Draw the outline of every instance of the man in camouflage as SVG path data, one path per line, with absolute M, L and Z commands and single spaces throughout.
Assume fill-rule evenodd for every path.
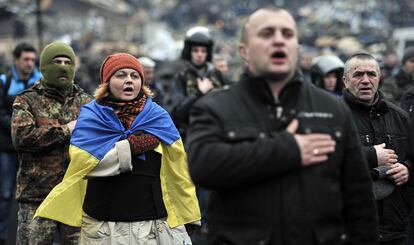
M 18 95 L 13 105 L 12 126 L 12 135 L 13 143 L 18 153 L 20 167 L 17 177 L 17 183 L 16 198 L 19 204 L 17 240 L 17 244 L 52 244 L 54 233 L 58 230 L 62 244 L 78 244 L 79 229 L 54 221 L 41 218 L 32 219 L 38 206 L 48 194 L 62 179 L 69 163 L 69 154 L 68 150 L 70 137 L 76 123 L 76 119 L 83 104 L 89 102 L 92 98 L 76 85 L 73 81 L 75 65 L 75 55 L 71 47 L 61 42 L 53 42 L 45 47 L 40 57 L 40 67 L 43 77 L 31 87 Z

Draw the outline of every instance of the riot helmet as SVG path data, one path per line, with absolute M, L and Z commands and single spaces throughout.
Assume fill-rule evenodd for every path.
M 182 51 L 182 57 L 183 59 L 191 62 L 191 47 L 194 46 L 205 46 L 207 49 L 207 57 L 206 61 L 211 63 L 212 57 L 212 51 L 213 45 L 214 43 L 209 30 L 208 28 L 200 26 L 199 26 L 191 28 L 187 31 L 186 36 L 184 42 L 184 47 Z

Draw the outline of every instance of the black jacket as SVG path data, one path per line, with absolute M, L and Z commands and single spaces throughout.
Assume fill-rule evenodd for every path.
M 288 245 L 321 244 L 353 244 L 366 245 L 377 244 L 377 227 L 376 214 L 368 170 L 363 159 L 352 118 L 346 106 L 326 92 L 295 79 L 290 82 L 282 91 L 278 103 L 274 100 L 270 90 L 265 81 L 245 74 L 240 82 L 233 85 L 228 89 L 213 92 L 196 103 L 191 114 L 188 141 L 189 166 L 191 175 L 195 184 L 212 189 L 208 211 L 211 244 L 279 244 Z M 300 121 L 298 133 L 328 133 L 336 140 L 336 150 L 326 162 L 307 167 L 302 167 L 299 149 L 293 135 L 284 130 L 294 116 Z
M 378 94 L 378 101 L 370 106 L 361 102 L 347 90 L 344 91 L 344 100 L 349 106 L 353 115 L 362 144 L 364 153 L 370 168 L 378 167 L 376 151 L 373 146 L 379 144 L 386 143 L 386 148 L 393 149 L 398 156 L 398 162 L 407 166 L 410 171 L 414 150 L 411 141 L 413 139 L 410 121 L 407 113 L 397 106 L 383 99 L 381 94 Z M 387 241 L 407 236 L 407 225 L 412 184 L 410 180 L 408 183 L 396 188 L 392 194 L 384 199 L 377 202 L 380 225 L 380 240 Z

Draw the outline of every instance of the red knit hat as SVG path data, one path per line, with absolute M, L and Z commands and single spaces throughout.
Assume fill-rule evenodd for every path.
M 137 58 L 127 53 L 116 53 L 118 54 L 113 54 L 108 56 L 102 63 L 100 70 L 100 76 L 101 82 L 102 84 L 107 83 L 113 74 L 120 69 L 127 68 L 133 69 L 137 71 L 141 77 L 143 84 L 145 79 L 143 69 L 140 63 Z

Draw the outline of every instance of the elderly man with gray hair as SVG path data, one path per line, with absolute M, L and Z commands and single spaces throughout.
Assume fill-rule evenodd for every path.
M 145 75 L 145 79 L 144 83 L 148 86 L 149 86 L 154 95 L 153 101 L 162 106 L 164 106 L 164 95 L 163 91 L 162 86 L 154 81 L 155 77 L 155 74 L 156 62 L 150 58 L 145 56 L 143 56 L 139 58 L 138 59 L 142 66 L 144 70 Z
M 373 190 L 377 203 L 380 227 L 379 238 L 381 245 L 406 245 L 409 209 L 412 193 L 412 183 L 408 182 L 411 171 L 414 151 L 412 142 L 413 138 L 409 118 L 406 112 L 397 106 L 383 98 L 382 93 L 378 90 L 380 75 L 380 69 L 377 60 L 371 55 L 367 53 L 359 53 L 350 57 L 346 63 L 344 70 L 344 83 L 346 88 L 343 98 L 350 108 L 363 146 L 363 151 L 370 168 L 374 183 Z

